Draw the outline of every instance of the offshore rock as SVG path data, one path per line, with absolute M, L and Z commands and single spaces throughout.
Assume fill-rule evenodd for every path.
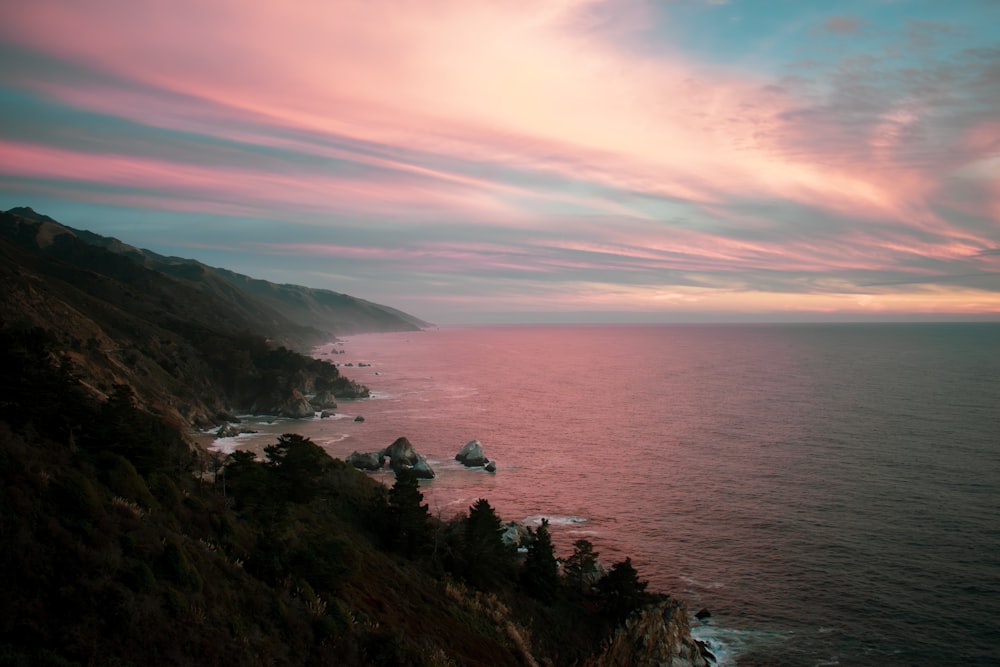
M 489 461 L 485 464 L 484 468 L 487 472 L 494 473 L 496 472 L 496 461 Z
M 397 439 L 381 453 L 389 459 L 389 464 L 392 469 L 397 472 L 404 466 L 412 467 L 417 463 L 418 459 L 417 455 L 410 441 L 405 437 L 401 437 Z
M 478 440 L 472 440 L 465 445 L 455 457 L 455 459 L 467 466 L 472 467 L 484 466 L 489 460 L 484 453 L 481 444 Z
M 240 435 L 241 429 L 233 424 L 227 423 L 219 427 L 219 428 L 216 432 L 216 437 L 221 438 L 234 437 Z
M 425 457 L 422 455 L 417 455 L 417 462 L 411 467 L 416 476 L 421 479 L 432 479 L 436 476 L 434 472 L 427 462 Z
M 358 422 L 364 422 L 365 420 L 365 418 L 361 415 L 357 415 L 354 419 L 353 421 Z
M 346 463 L 353 466 L 358 469 L 374 471 L 381 469 L 384 464 L 384 458 L 383 451 L 375 452 L 362 453 L 355 451 L 346 458 Z
M 317 393 L 310 402 L 313 407 L 316 411 L 319 411 L 338 408 L 333 392 L 326 390 Z
M 504 530 L 501 534 L 501 540 L 505 545 L 519 547 L 527 541 L 529 534 L 527 527 L 512 520 L 504 526 Z
M 397 473 L 403 470 L 412 470 L 419 479 L 433 479 L 436 475 L 424 456 L 417 454 L 406 437 L 400 437 L 387 448 L 374 452 L 363 453 L 355 451 L 346 458 L 345 462 L 361 470 L 376 471 L 384 467 L 386 458 L 388 458 L 390 468 Z
M 669 599 L 659 603 L 647 606 L 632 613 L 621 627 L 617 629 L 596 659 L 588 664 L 592 667 L 616 667 L 622 665 L 632 665 L 636 667 L 709 667 L 707 646 L 691 638 L 687 609 L 683 603 Z

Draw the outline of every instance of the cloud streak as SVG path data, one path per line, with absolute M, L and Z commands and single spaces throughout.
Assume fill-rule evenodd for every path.
M 610 308 L 615 302 L 640 311 L 694 310 L 863 312 L 912 308 L 914 313 L 1000 314 L 1000 288 L 991 251 L 1000 245 L 1000 44 L 979 26 L 997 9 L 985 1 L 970 15 L 907 15 L 903 7 L 879 7 L 857 16 L 769 16 L 766 3 L 736 16 L 737 5 L 554 0 L 549 2 L 431 0 L 427 3 L 306 1 L 289 12 L 263 0 L 129 3 L 116 0 L 69 3 L 42 0 L 10 6 L 0 29 L 0 55 L 16 65 L 0 72 L 0 92 L 14 100 L 0 129 L 0 195 L 8 199 L 34 194 L 68 212 L 74 200 L 138 215 L 144 210 L 173 213 L 185 234 L 171 240 L 166 222 L 153 240 L 180 248 L 216 247 L 216 260 L 254 265 L 267 256 L 277 274 L 292 276 L 291 256 L 343 264 L 337 275 L 379 275 L 364 295 L 451 320 L 447 290 L 479 285 L 478 309 L 507 309 L 502 287 L 525 285 L 526 308 Z M 273 230 L 268 238 L 243 245 L 193 239 L 187 219 L 200 213 Z M 684 43 L 683 32 L 714 32 L 757 53 L 766 67 L 748 68 L 723 49 L 706 54 Z M 747 17 L 774 35 L 763 47 L 755 30 L 738 31 Z M 414 275 L 428 282 L 424 302 L 412 288 Z M 65 220 L 100 231 L 99 220 Z M 494 282 L 460 280 L 482 274 Z M 833 300 L 831 285 L 847 296 Z M 875 293 L 866 303 L 852 295 Z

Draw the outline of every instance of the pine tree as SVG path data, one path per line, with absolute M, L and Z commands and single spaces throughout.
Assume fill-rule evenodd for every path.
M 462 574 L 468 583 L 479 588 L 485 588 L 502 583 L 508 579 L 514 564 L 514 547 L 505 544 L 501 538 L 503 527 L 501 519 L 486 499 L 480 499 L 470 508 L 469 515 L 464 522 L 464 545 L 461 568 Z
M 329 469 L 333 461 L 325 451 L 306 437 L 296 434 L 285 434 L 279 437 L 276 444 L 265 447 L 266 466 L 272 474 L 273 490 L 277 500 L 304 503 L 310 501 L 317 493 L 322 475 Z
M 586 593 L 591 590 L 594 575 L 597 571 L 599 553 L 594 551 L 593 544 L 585 538 L 575 541 L 573 554 L 565 561 L 564 570 L 568 585 L 573 591 Z
M 418 555 L 428 545 L 430 536 L 429 522 L 431 518 L 426 504 L 422 504 L 423 496 L 419 490 L 419 482 L 415 473 L 410 469 L 402 469 L 396 475 L 396 480 L 388 495 L 388 512 L 387 541 L 392 548 L 408 556 Z
M 631 563 L 631 559 L 627 557 L 624 561 L 614 564 L 608 574 L 599 581 L 597 585 L 598 591 L 606 614 L 612 618 L 618 620 L 624 619 L 630 612 L 651 600 L 652 596 L 645 592 L 648 582 L 639 579 L 639 575 Z
M 540 526 L 533 533 L 534 539 L 528 544 L 527 553 L 522 572 L 521 579 L 522 585 L 529 594 L 538 599 L 547 602 L 554 601 L 559 584 L 558 573 L 558 563 L 555 556 L 547 519 L 543 519 Z

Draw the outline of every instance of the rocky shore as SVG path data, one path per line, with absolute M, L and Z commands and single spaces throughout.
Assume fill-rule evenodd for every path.
M 361 470 L 374 471 L 382 469 L 386 464 L 386 459 L 393 472 L 398 473 L 403 470 L 411 470 L 419 479 L 433 479 L 436 475 L 429 465 L 425 456 L 417 454 L 409 440 L 404 437 L 400 437 L 387 447 L 378 451 L 363 453 L 355 451 L 346 458 L 347 463 Z

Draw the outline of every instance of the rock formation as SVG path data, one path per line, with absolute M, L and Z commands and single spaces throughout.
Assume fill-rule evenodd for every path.
M 399 437 L 383 451 L 384 456 L 388 457 L 390 466 L 394 471 L 398 471 L 404 465 L 411 467 L 417 463 L 417 455 L 410 441 L 405 437 Z
M 237 426 L 230 423 L 226 423 L 219 427 L 216 433 L 216 437 L 219 438 L 234 437 L 240 435 L 241 429 Z
M 687 609 L 683 603 L 669 599 L 633 612 L 621 627 L 617 629 L 599 656 L 591 664 L 595 667 L 616 667 L 622 665 L 632 665 L 638 667 L 709 667 L 708 657 L 714 658 L 704 645 L 691 638 Z
M 317 392 L 310 402 L 313 407 L 316 411 L 319 411 L 338 408 L 333 392 L 327 390 Z
M 504 525 L 504 530 L 501 535 L 501 539 L 503 543 L 510 546 L 519 547 L 527 541 L 530 534 L 527 527 L 514 521 L 512 521 Z
M 367 398 L 371 395 L 367 387 L 355 381 L 351 380 L 338 387 L 334 393 L 335 397 L 348 399 Z
M 422 455 L 417 455 L 417 462 L 411 467 L 416 476 L 421 479 L 432 479 L 436 476 L 434 472 L 427 462 L 425 457 Z
M 358 469 L 374 471 L 382 468 L 384 464 L 384 450 L 377 452 L 362 453 L 355 451 L 346 458 L 346 463 L 353 466 Z
M 242 427 L 235 423 L 228 422 L 218 427 L 215 434 L 217 438 L 222 438 L 235 437 L 244 434 L 253 434 L 258 432 L 252 429 Z
M 356 451 L 347 457 L 346 462 L 354 467 L 364 470 L 380 470 L 385 464 L 386 457 L 388 458 L 390 468 L 397 473 L 402 469 L 412 469 L 418 478 L 431 479 L 435 477 L 435 473 L 428 463 L 425 457 L 416 453 L 412 445 L 407 438 L 401 437 L 384 449 L 376 452 L 362 453 Z
M 315 412 L 312 406 L 298 390 L 293 389 L 288 397 L 282 403 L 278 409 L 279 416 L 294 418 L 304 418 L 313 417 Z
M 459 453 L 454 458 L 468 467 L 477 467 L 486 465 L 490 461 L 485 455 L 480 442 L 477 440 L 471 440 L 463 446 Z

